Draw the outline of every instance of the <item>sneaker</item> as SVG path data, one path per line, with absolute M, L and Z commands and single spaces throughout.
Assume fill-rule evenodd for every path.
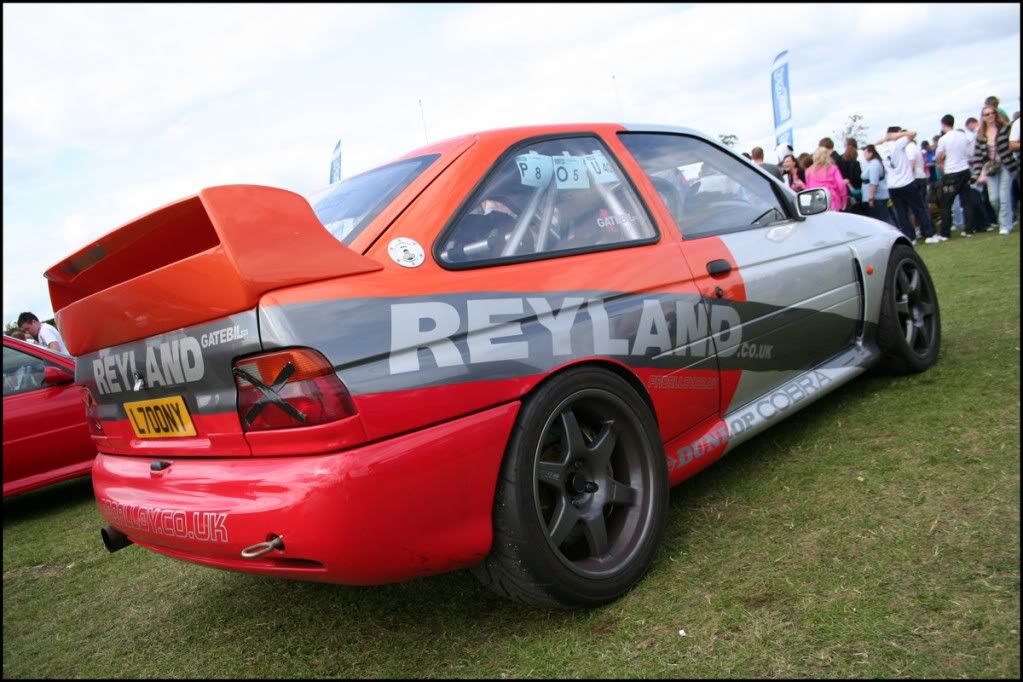
M 914 238 L 911 242 L 911 245 L 915 247 L 918 243 L 919 240 Z
M 999 234 L 1004 236 L 1008 236 L 1010 233 L 1010 231 L 1009 230 L 1001 229 L 1000 231 L 999 229 Z
M 968 238 L 972 238 L 974 235 L 974 233 L 971 233 L 967 232 L 963 234 L 963 237 Z
M 936 244 L 940 243 L 945 240 L 938 235 L 934 235 L 930 237 L 927 237 L 924 241 L 925 244 Z

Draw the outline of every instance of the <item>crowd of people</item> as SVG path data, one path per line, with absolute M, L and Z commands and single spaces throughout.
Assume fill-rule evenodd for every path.
M 747 156 L 797 192 L 811 188 L 825 188 L 829 193 L 831 210 L 853 212 L 883 220 L 899 228 L 915 245 L 919 239 L 931 245 L 948 240 L 955 229 L 965 237 L 996 228 L 1002 236 L 1010 234 L 1018 215 L 1020 152 L 1020 114 L 1017 110 L 1011 120 L 999 106 L 998 97 L 987 97 L 978 118 L 969 117 L 960 128 L 950 113 L 940 118 L 941 134 L 917 142 L 918 132 L 891 125 L 883 138 L 861 148 L 856 139 L 846 138 L 844 151 L 839 154 L 831 137 L 821 139 L 815 152 L 797 154 L 787 145 L 777 146 L 778 165 L 765 163 L 763 150 L 757 146 Z

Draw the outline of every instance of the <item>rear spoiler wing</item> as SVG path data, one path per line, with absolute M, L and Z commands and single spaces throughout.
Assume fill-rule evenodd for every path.
M 270 290 L 320 280 L 380 270 L 383 265 L 344 246 L 323 227 L 305 198 L 288 190 L 252 185 L 230 185 L 207 188 L 194 195 L 165 206 L 121 226 L 48 269 L 45 273 L 55 317 L 70 354 L 78 356 L 117 344 L 186 327 L 255 307 L 261 295 Z

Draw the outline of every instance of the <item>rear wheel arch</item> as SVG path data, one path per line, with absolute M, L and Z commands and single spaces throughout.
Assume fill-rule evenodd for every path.
M 525 401 L 557 377 L 572 370 L 591 367 L 610 371 L 626 381 L 643 399 L 647 408 L 660 428 L 659 418 L 652 399 L 644 384 L 636 374 L 627 366 L 607 360 L 598 358 L 584 358 L 562 366 L 545 376 L 520 397 L 520 400 Z

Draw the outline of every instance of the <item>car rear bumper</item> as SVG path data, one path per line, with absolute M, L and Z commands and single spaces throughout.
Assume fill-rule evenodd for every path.
M 500 463 L 520 403 L 514 402 L 455 420 L 345 452 L 312 456 L 216 459 L 98 455 L 93 466 L 93 483 L 99 510 L 105 521 L 145 548 L 170 556 L 218 568 L 301 579 L 361 585 L 385 583 L 469 566 L 485 558 L 492 539 L 492 505 Z M 273 534 L 283 538 L 284 548 L 255 559 L 241 558 L 242 549 L 267 540 Z M 161 471 L 151 471 L 151 464 L 158 459 L 172 463 Z

